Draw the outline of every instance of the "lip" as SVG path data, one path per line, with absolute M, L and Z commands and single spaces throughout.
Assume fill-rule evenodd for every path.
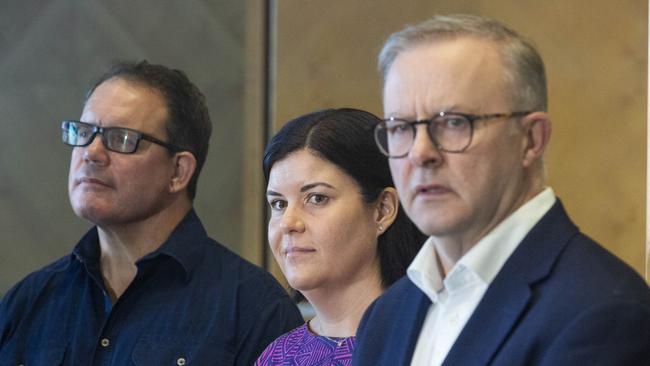
M 316 252 L 316 250 L 312 248 L 306 247 L 294 246 L 290 246 L 283 249 L 282 253 L 288 257 L 291 257 L 310 254 Z
M 432 183 L 433 184 L 420 184 L 415 186 L 414 191 L 414 196 L 431 197 L 438 197 L 446 195 L 453 192 L 450 188 L 444 185 Z
M 77 186 L 88 186 L 92 187 L 95 186 L 106 187 L 110 188 L 112 186 L 106 182 L 105 181 L 98 178 L 85 176 L 75 179 L 75 182 Z

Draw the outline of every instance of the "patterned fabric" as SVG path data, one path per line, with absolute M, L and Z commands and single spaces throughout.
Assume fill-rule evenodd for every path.
M 307 322 L 301 326 L 281 336 L 269 345 L 260 356 L 254 366 L 350 366 L 355 345 L 355 337 L 335 338 L 320 336 L 313 334 L 308 328 Z

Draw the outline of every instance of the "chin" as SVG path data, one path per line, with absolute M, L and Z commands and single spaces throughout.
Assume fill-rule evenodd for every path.
M 426 235 L 433 235 L 443 229 L 444 225 L 438 220 L 434 220 L 433 216 L 438 214 L 418 215 L 413 216 L 409 216 L 413 218 L 411 219 L 420 231 Z
M 414 221 L 415 224 L 422 233 L 428 236 L 444 236 L 452 232 L 456 231 L 459 223 L 449 220 L 443 220 L 432 222 L 431 220 L 424 222 L 422 220 L 418 222 Z
M 78 217 L 91 222 L 96 225 L 108 224 L 115 220 L 115 214 L 109 210 L 98 206 L 87 204 L 73 206 L 73 211 Z
M 286 276 L 289 286 L 294 289 L 303 292 L 311 290 L 317 287 L 317 283 L 311 278 L 294 274 L 295 275 L 290 274 Z
M 406 213 L 409 217 L 422 233 L 431 236 L 438 236 L 458 230 L 471 224 L 469 220 L 470 215 L 464 209 L 447 205 L 448 206 L 428 207 L 417 207 Z
M 107 221 L 103 215 L 100 215 L 95 212 L 82 210 L 83 211 L 79 211 L 75 210 L 75 214 L 80 218 L 90 222 L 98 226 L 106 223 L 106 221 Z

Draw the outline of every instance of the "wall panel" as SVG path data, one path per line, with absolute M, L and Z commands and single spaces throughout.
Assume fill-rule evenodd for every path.
M 116 0 L 108 2 L 97 0 L 78 1 L 56 0 L 44 2 L 29 0 L 7 2 L 0 13 L 0 190 L 0 295 L 10 286 L 28 273 L 68 253 L 90 224 L 77 218 L 70 208 L 67 197 L 67 178 L 70 148 L 60 143 L 60 120 L 79 117 L 86 88 L 112 61 L 144 59 L 184 70 L 205 94 L 214 125 L 209 155 L 200 180 L 195 206 L 208 232 L 215 238 L 255 262 L 260 263 L 262 246 L 259 159 L 263 138 L 257 131 L 262 129 L 259 110 L 261 67 L 253 62 L 261 58 L 259 41 L 265 30 L 259 21 L 261 1 L 197 0 L 173 2 Z M 246 67 L 256 68 L 258 74 L 245 72 Z

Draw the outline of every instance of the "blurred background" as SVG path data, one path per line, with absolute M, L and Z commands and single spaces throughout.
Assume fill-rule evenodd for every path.
M 380 79 L 376 69 L 376 55 L 388 34 L 438 13 L 471 13 L 500 19 L 534 41 L 546 63 L 554 131 L 547 157 L 548 180 L 580 228 L 643 274 L 649 263 L 646 254 L 646 133 L 648 34 L 648 2 L 641 0 L 609 0 L 524 2 L 515 0 L 339 0 L 319 1 L 289 0 L 83 1 L 53 0 L 46 2 L 30 0 L 4 2 L 0 22 L 0 295 L 23 276 L 68 253 L 90 224 L 73 215 L 66 195 L 70 148 L 60 143 L 60 120 L 79 117 L 86 88 L 115 60 L 146 60 L 184 70 L 206 95 L 214 127 L 209 155 L 200 180 L 195 206 L 210 235 L 244 257 L 280 275 L 266 247 L 266 208 L 260 162 L 265 142 L 286 120 L 317 109 L 346 106 L 361 108 L 381 115 Z

